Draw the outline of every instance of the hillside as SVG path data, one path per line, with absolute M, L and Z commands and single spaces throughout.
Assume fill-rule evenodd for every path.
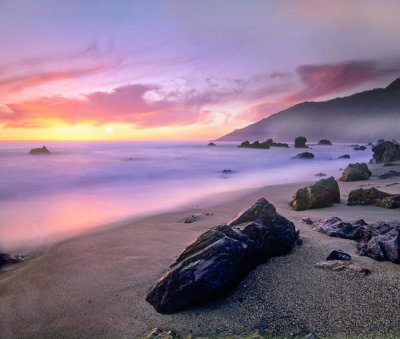
M 244 128 L 236 130 L 216 140 L 223 141 L 263 140 L 271 138 L 281 141 L 290 141 L 300 135 L 305 135 L 311 142 L 326 138 L 336 141 L 351 142 L 373 142 L 380 138 L 391 139 L 400 139 L 400 77 L 387 87 L 365 91 L 346 97 L 338 98 L 323 102 L 303 102 L 259 121 Z

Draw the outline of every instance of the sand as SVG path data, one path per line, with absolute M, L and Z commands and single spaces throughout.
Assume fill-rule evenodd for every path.
M 346 206 L 349 191 L 361 186 L 378 188 L 391 193 L 400 193 L 400 185 L 385 186 L 400 180 L 371 178 L 371 180 L 340 184 L 342 203 L 331 207 L 298 212 L 291 210 L 287 204 L 296 189 L 309 183 L 301 183 L 266 187 L 246 193 L 238 198 L 217 204 L 202 201 L 177 212 L 168 213 L 130 222 L 125 225 L 87 234 L 59 243 L 38 256 L 33 255 L 24 263 L 12 266 L 0 273 L 0 337 L 46 338 L 51 337 L 126 337 L 135 338 L 155 327 L 174 330 L 182 335 L 205 336 L 218 336 L 250 333 L 257 329 L 263 334 L 286 335 L 308 330 L 320 336 L 343 335 L 400 335 L 400 265 L 377 261 L 357 255 L 355 242 L 326 236 L 312 230 L 310 226 L 299 222 L 304 215 L 315 219 L 337 216 L 347 221 L 363 218 L 370 223 L 383 219 L 399 219 L 399 210 L 390 210 L 372 206 Z M 230 296 L 207 305 L 170 315 L 159 314 L 145 300 L 146 293 L 185 246 L 210 227 L 226 222 L 260 198 L 264 197 L 276 206 L 280 213 L 295 223 L 304 240 L 303 246 L 296 246 L 289 255 L 275 258 L 251 272 Z M 336 247 L 352 255 L 353 261 L 373 271 L 369 276 L 349 275 L 316 268 L 315 263 L 322 261 Z M 182 223 L 185 218 L 195 213 L 210 212 L 215 213 L 190 224 Z M 386 167 L 375 165 L 372 173 L 382 173 L 400 167 Z

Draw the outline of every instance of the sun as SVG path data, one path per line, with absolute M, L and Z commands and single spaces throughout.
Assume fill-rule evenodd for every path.
M 105 131 L 107 132 L 105 133 L 112 134 L 114 132 L 114 128 L 111 126 L 106 126 Z

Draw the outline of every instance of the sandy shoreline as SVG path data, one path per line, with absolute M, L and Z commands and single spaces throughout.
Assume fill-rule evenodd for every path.
M 384 219 L 399 219 L 399 211 L 370 206 L 346 206 L 348 191 L 363 186 L 375 187 L 390 193 L 399 193 L 400 185 L 386 186 L 400 178 L 380 180 L 374 177 L 367 181 L 340 183 L 342 202 L 331 207 L 298 212 L 291 210 L 287 204 L 294 191 L 307 183 L 270 186 L 244 194 L 234 200 L 212 206 L 206 200 L 184 210 L 145 218 L 120 227 L 87 234 L 62 242 L 37 257 L 0 274 L 0 337 L 137 337 L 152 328 L 172 329 L 183 335 L 209 335 L 248 334 L 257 329 L 262 333 L 287 335 L 307 329 L 319 335 L 359 334 L 366 335 L 399 334 L 400 323 L 399 306 L 400 265 L 377 261 L 356 255 L 355 242 L 328 237 L 311 230 L 310 226 L 299 222 L 304 215 L 316 219 L 337 216 L 347 221 L 363 218 L 369 223 Z M 261 196 L 274 204 L 280 213 L 295 223 L 304 239 L 304 246 L 296 246 L 290 255 L 276 258 L 254 270 L 229 297 L 204 306 L 170 315 L 159 315 L 144 299 L 152 284 L 160 277 L 183 248 L 200 234 L 211 227 L 228 221 L 241 210 L 250 206 Z M 368 276 L 349 276 L 316 268 L 314 264 L 321 261 L 336 247 L 352 255 L 354 261 L 370 269 L 373 273 Z M 182 223 L 184 219 L 192 214 L 214 212 L 191 224 Z M 376 165 L 372 167 L 374 174 L 400 168 Z

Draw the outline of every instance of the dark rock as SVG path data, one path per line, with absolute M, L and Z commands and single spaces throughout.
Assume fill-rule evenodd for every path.
M 314 154 L 309 152 L 302 152 L 304 153 L 300 153 L 293 157 L 293 159 L 312 159 L 314 158 Z
M 378 141 L 378 143 L 376 146 L 372 147 L 373 154 L 373 158 L 371 159 L 371 163 L 376 163 L 391 162 L 395 161 L 400 160 L 400 146 L 390 141 Z
M 0 267 L 10 264 L 15 264 L 24 261 L 24 256 L 18 255 L 14 255 L 6 253 L 0 253 Z
M 367 256 L 379 261 L 390 261 L 397 264 L 400 264 L 400 221 L 393 221 L 383 220 L 374 225 L 370 225 L 367 227 L 368 237 L 364 238 L 357 246 L 361 256 Z
M 361 189 L 352 190 L 349 194 L 348 201 L 348 205 L 369 205 L 374 204 L 377 199 L 380 199 L 391 196 L 391 194 L 377 190 L 377 189 L 373 187 L 368 189 L 359 188 Z
M 50 154 L 50 151 L 44 146 L 40 148 L 34 148 L 29 151 L 29 154 L 32 155 L 39 155 Z
M 353 273 L 360 273 L 366 275 L 370 274 L 372 272 L 371 271 L 351 261 L 339 260 L 330 260 L 332 261 L 327 261 L 319 263 L 318 262 L 315 266 L 317 267 L 331 270 L 335 272 Z
M 257 141 L 251 144 L 249 141 L 244 141 L 237 147 L 247 148 L 264 149 L 268 149 L 270 148 L 267 142 L 260 143 Z
M 227 174 L 232 173 L 232 170 L 230 169 L 225 169 L 221 171 L 223 172 L 221 173 Z
M 350 159 L 350 155 L 348 154 L 344 154 L 346 155 L 339 156 L 338 159 Z
M 216 144 L 212 142 L 211 142 L 207 145 L 210 146 L 216 146 Z
M 286 143 L 278 143 L 273 141 L 273 139 L 269 139 L 264 143 L 266 143 L 271 147 L 278 147 L 289 148 L 289 145 Z
M 306 144 L 307 140 L 308 139 L 302 136 L 300 136 L 295 139 L 295 143 L 294 147 L 297 148 L 308 148 L 308 146 Z
M 195 304 L 204 302 L 224 295 L 230 291 L 254 268 L 274 256 L 286 254 L 290 252 L 297 238 L 294 224 L 276 212 L 276 208 L 264 199 L 260 199 L 257 203 L 247 210 L 241 213 L 229 223 L 215 227 L 204 233 L 195 241 L 186 247 L 176 260 L 172 263 L 169 269 L 153 287 L 145 299 L 160 313 L 173 313 Z
M 298 211 L 315 208 L 323 207 L 327 207 L 332 205 L 332 203 L 340 203 L 340 193 L 338 184 L 334 177 L 330 177 L 326 179 L 322 179 L 311 185 L 300 189 L 295 193 L 291 200 L 290 205 L 293 209 Z
M 330 218 L 318 221 L 313 224 L 313 229 L 328 236 L 354 240 L 359 241 L 364 237 L 365 226 L 367 225 L 364 220 L 361 219 L 353 223 L 349 223 L 343 222 L 340 218 L 336 217 Z
M 348 254 L 341 250 L 334 250 L 327 256 L 326 260 L 329 261 L 334 260 L 338 260 L 351 261 L 351 256 Z
M 356 163 L 354 164 L 349 164 L 345 169 L 342 174 L 341 181 L 349 182 L 350 181 L 355 181 L 366 180 L 370 178 L 371 174 L 370 170 L 368 168 L 367 164 L 363 163 Z
M 354 147 L 354 150 L 366 150 L 366 147 L 364 146 L 357 146 L 359 147 Z
M 303 239 L 302 238 L 298 238 L 296 241 L 297 245 L 301 246 L 303 243 Z
M 321 172 L 316 174 L 314 175 L 320 177 L 328 176 L 324 173 Z
M 331 141 L 327 139 L 323 139 L 321 140 L 320 140 L 318 144 L 321 145 L 332 145 Z
M 307 217 L 302 217 L 301 220 L 301 222 L 306 224 L 313 225 L 314 223 L 314 222 L 311 218 Z
M 379 179 L 386 179 L 394 177 L 400 176 L 400 172 L 398 171 L 391 170 L 379 176 Z
M 202 215 L 203 214 L 193 214 L 193 215 L 189 217 L 184 220 L 184 223 L 192 223 L 198 220 Z

